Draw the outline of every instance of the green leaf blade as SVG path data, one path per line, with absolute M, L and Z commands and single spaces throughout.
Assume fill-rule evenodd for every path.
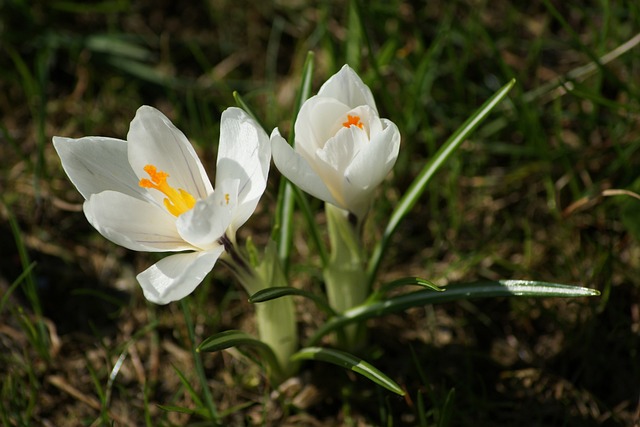
M 331 316 L 337 315 L 337 313 L 331 308 L 326 300 L 320 296 L 297 288 L 289 287 L 273 287 L 260 290 L 249 297 L 249 303 L 260 303 L 279 298 L 287 296 L 301 296 L 311 300 L 321 309 Z
M 316 360 L 331 363 L 353 371 L 369 379 L 379 385 L 401 396 L 405 395 L 404 391 L 400 386 L 379 370 L 367 362 L 346 352 L 337 350 L 318 347 L 308 347 L 300 350 L 292 356 L 292 360 L 296 361 L 305 360 Z
M 245 345 L 264 348 L 264 347 L 269 348 L 266 344 L 248 334 L 238 330 L 229 330 L 211 336 L 205 339 L 197 348 L 197 352 L 214 352 L 241 345 Z
M 401 221 L 410 211 L 416 203 L 426 188 L 426 186 L 437 171 L 460 145 L 480 124 L 510 91 L 515 84 L 515 79 L 513 79 L 501 88 L 465 121 L 448 139 L 429 162 L 427 162 L 419 174 L 399 201 L 397 207 L 392 213 L 388 224 L 381 238 L 373 251 L 367 270 L 370 286 L 374 281 L 385 251 L 392 237 Z
M 445 292 L 434 292 L 430 290 L 420 290 L 381 301 L 355 307 L 338 316 L 331 319 L 318 329 L 309 341 L 309 345 L 313 345 L 323 336 L 348 324 L 403 311 L 409 308 L 431 304 L 449 302 L 463 299 L 501 297 L 558 297 L 563 298 L 600 296 L 599 290 L 576 286 L 524 280 L 503 280 L 501 281 L 485 281 L 468 284 L 456 284 L 445 287 Z

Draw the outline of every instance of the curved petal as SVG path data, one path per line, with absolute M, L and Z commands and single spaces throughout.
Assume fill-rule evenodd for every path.
M 237 202 L 238 180 L 226 180 L 209 198 L 197 202 L 194 208 L 179 217 L 176 224 L 179 233 L 186 241 L 203 250 L 208 250 L 217 245 L 218 239 L 223 236 L 225 232 L 232 222 L 233 215 Z
M 132 250 L 141 251 L 157 252 L 190 250 L 194 248 L 182 239 L 176 230 L 175 219 L 171 214 L 153 204 L 137 199 L 125 194 L 112 191 L 106 191 L 93 195 L 86 201 L 83 207 L 85 215 L 93 227 L 105 237 L 115 243 Z
M 135 117 L 131 123 L 127 137 L 128 143 L 128 159 L 135 174 L 140 178 L 149 178 L 143 170 L 146 165 L 150 164 L 169 174 L 168 184 L 175 188 L 181 188 L 192 194 L 197 199 L 204 199 L 213 192 L 213 188 L 207 175 L 193 147 L 183 133 L 172 124 L 170 120 L 159 111 L 149 106 L 143 106 L 138 109 Z M 161 203 L 164 196 L 159 192 L 153 192 L 153 196 Z
M 136 276 L 143 290 L 144 295 L 148 300 L 157 304 L 164 304 L 182 299 L 193 292 L 211 270 L 224 250 L 223 246 L 218 246 L 211 250 L 171 255 L 161 260 Z
M 328 141 L 323 150 L 318 150 L 316 154 L 316 160 L 313 164 L 314 169 L 322 179 L 341 208 L 349 210 L 351 202 L 344 191 L 345 181 L 345 173 L 350 164 L 357 155 L 361 147 L 369 142 L 365 131 L 354 126 L 341 129 L 333 138 Z
M 299 154 L 295 152 L 281 136 L 277 128 L 271 133 L 272 153 L 274 162 L 279 171 L 296 186 L 315 197 L 333 204 L 337 204 L 337 202 L 321 178 L 311 167 L 307 161 Z
M 313 158 L 315 151 L 323 148 L 326 141 L 339 131 L 341 124 L 351 107 L 333 98 L 323 97 L 318 95 L 308 99 L 302 106 L 298 114 L 295 124 L 295 150 L 300 153 L 308 159 Z
M 345 64 L 338 73 L 335 74 L 323 84 L 318 93 L 318 96 L 331 97 L 336 99 L 352 108 L 362 105 L 368 105 L 377 113 L 378 111 L 376 107 L 375 101 L 370 89 L 355 72 L 352 68 Z
M 376 186 L 382 182 L 392 168 L 398 156 L 400 143 L 400 133 L 397 127 L 393 122 L 383 119 L 386 128 L 381 132 L 372 135 L 372 139 L 368 143 L 357 155 L 345 171 L 345 179 L 353 186 L 362 189 L 367 189 Z
M 92 195 L 108 190 L 113 190 L 140 199 L 148 198 L 147 192 L 138 186 L 138 178 L 131 168 L 127 159 L 127 142 L 123 140 L 104 137 L 86 137 L 75 139 L 60 137 L 53 137 L 53 145 L 59 156 L 64 170 L 83 197 L 87 199 Z
M 242 226 L 254 211 L 266 187 L 271 158 L 271 146 L 269 138 L 263 129 L 241 109 L 233 107 L 224 111 L 221 120 L 221 131 L 215 183 L 217 191 L 221 191 L 219 187 L 222 182 L 228 180 L 238 180 L 239 184 L 237 195 L 237 204 L 243 207 L 234 220 L 235 227 Z

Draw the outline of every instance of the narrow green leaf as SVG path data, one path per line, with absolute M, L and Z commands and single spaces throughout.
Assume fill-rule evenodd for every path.
M 455 396 L 455 388 L 452 388 L 447 395 L 444 405 L 441 409 L 438 421 L 438 427 L 448 427 L 451 421 L 453 410 L 453 404 Z
M 317 307 L 324 311 L 332 317 L 338 314 L 331 308 L 326 300 L 320 296 L 307 291 L 291 287 L 273 287 L 271 288 L 264 289 L 255 293 L 249 297 L 249 302 L 254 303 L 260 303 L 286 296 L 301 296 L 311 300 L 317 305 Z
M 370 287 L 373 283 L 386 249 L 401 220 L 408 214 L 425 190 L 427 185 L 436 172 L 468 136 L 472 131 L 476 129 L 501 100 L 507 95 L 515 83 L 515 79 L 513 79 L 500 89 L 465 121 L 451 136 L 438 151 L 431 160 L 426 163 L 422 170 L 402 197 L 392 214 L 382 237 L 374 248 L 367 270 Z
M 18 222 L 9 206 L 0 198 L 0 202 L 4 207 L 8 217 L 10 227 L 12 232 L 23 271 L 20 277 L 20 283 L 23 284 L 22 289 L 30 303 L 32 309 L 36 316 L 34 317 L 35 326 L 32 343 L 40 355 L 46 360 L 50 358 L 49 349 L 49 334 L 45 324 L 42 319 L 42 306 L 38 292 L 32 264 L 22 233 L 21 229 Z M 24 319 L 31 325 L 31 320 Z
M 292 184 L 283 178 L 280 183 L 276 209 L 276 223 L 273 232 L 278 233 L 272 237 L 277 242 L 278 248 L 278 253 L 285 272 L 288 271 L 288 264 L 293 238 L 293 228 L 294 194 Z M 293 147 L 295 139 L 295 123 L 300 107 L 309 96 L 311 92 L 312 79 L 313 75 L 313 60 L 314 56 L 313 52 L 309 51 L 304 63 L 301 83 L 294 109 L 289 136 L 289 142 Z M 315 223 L 311 223 L 310 227 L 316 227 Z
M 161 409 L 168 412 L 175 412 L 187 414 L 191 415 L 196 414 L 198 414 L 198 412 L 192 409 L 187 408 L 179 406 L 167 405 L 162 405 L 158 404 L 157 406 Z
M 213 399 L 207 380 L 202 361 L 202 357 L 198 353 L 198 349 L 195 344 L 195 330 L 188 304 L 188 298 L 183 298 L 180 302 L 180 304 L 189 338 L 189 344 L 196 372 L 204 397 L 204 407 L 208 413 L 206 417 L 211 420 L 215 425 L 219 424 L 219 419 L 216 406 Z
M 5 304 L 6 304 L 10 296 L 13 292 L 23 281 L 26 277 L 30 275 L 33 269 L 37 263 L 33 260 L 29 265 L 8 288 L 5 293 L 0 300 L 0 314 L 3 312 Z
M 563 298 L 596 296 L 600 294 L 597 290 L 588 288 L 543 282 L 520 280 L 504 280 L 502 281 L 485 281 L 469 284 L 455 284 L 446 287 L 444 292 L 434 292 L 430 290 L 422 290 L 402 295 L 375 303 L 362 305 L 349 310 L 340 315 L 329 320 L 321 327 L 316 332 L 309 340 L 309 345 L 313 345 L 319 341 L 321 337 L 350 323 L 361 322 L 370 318 L 383 316 L 392 313 L 403 311 L 409 308 L 431 304 L 447 302 L 463 299 L 497 297 L 559 297 Z
M 382 298 L 385 294 L 394 289 L 401 286 L 414 285 L 419 286 L 430 289 L 437 292 L 442 292 L 446 289 L 438 286 L 429 280 L 417 277 L 405 277 L 388 283 L 383 285 L 375 292 L 368 298 L 368 302 L 373 302 L 378 300 Z
M 363 33 L 361 25 L 361 18 L 359 15 L 359 8 L 357 4 L 357 0 L 350 0 L 348 8 L 348 26 L 349 30 L 346 34 L 345 49 L 346 61 L 353 69 L 359 69 L 363 43 Z
M 304 360 L 318 360 L 334 364 L 351 370 L 364 376 L 379 385 L 399 395 L 404 396 L 405 392 L 400 387 L 400 386 L 383 373 L 367 362 L 348 353 L 342 351 L 331 349 L 316 347 L 303 348 L 290 358 L 295 361 Z
M 300 109 L 303 103 L 310 97 L 313 78 L 314 62 L 314 54 L 312 51 L 308 51 L 303 67 L 301 84 L 297 100 L 295 106 L 295 113 L 292 122 L 291 129 L 293 132 L 294 128 L 295 120 Z
M 153 55 L 151 51 L 141 45 L 134 42 L 130 37 L 108 34 L 96 34 L 88 37 L 84 42 L 85 47 L 92 52 L 113 55 L 117 57 L 127 58 L 140 61 L 149 61 L 153 59 Z
M 237 412 L 250 407 L 254 405 L 255 403 L 254 401 L 250 400 L 247 401 L 236 405 L 229 408 L 225 410 L 221 411 L 220 415 L 222 419 L 223 418 L 233 414 Z
M 178 376 L 181 382 L 196 405 L 196 406 L 200 407 L 204 406 L 202 401 L 197 393 L 191 384 L 191 383 L 181 371 L 176 366 L 172 364 L 172 367 L 174 371 Z
M 612 73 L 604 67 L 601 61 L 593 51 L 586 44 L 582 42 L 582 37 L 575 31 L 571 25 L 555 7 L 549 0 L 542 0 L 543 5 L 547 8 L 553 18 L 555 18 L 569 35 L 575 44 L 587 55 L 594 65 L 598 67 L 599 71 L 605 75 L 611 78 L 611 80 L 617 83 L 620 83 L 618 78 Z
M 269 345 L 246 333 L 238 330 L 229 330 L 211 336 L 207 338 L 197 347 L 196 351 L 201 352 L 214 352 L 233 347 L 244 346 L 254 347 L 271 367 L 277 372 L 281 372 L 281 368 L 273 351 Z
M 160 69 L 156 68 L 152 65 L 144 62 L 124 57 L 111 55 L 105 58 L 106 62 L 115 68 L 119 69 L 141 80 L 162 86 L 171 87 L 175 87 L 178 81 L 176 77 Z
M 229 330 L 211 336 L 205 339 L 197 348 L 197 352 L 214 352 L 240 345 L 247 345 L 270 349 L 266 344 L 246 333 L 238 330 Z
M 321 259 L 321 263 L 323 268 L 327 266 L 329 259 L 324 241 L 322 239 L 313 214 L 309 205 L 308 199 L 299 187 L 291 185 L 296 198 L 297 203 L 308 225 L 306 230 L 318 250 L 318 253 Z
M 249 106 L 244 100 L 240 94 L 236 91 L 234 91 L 233 94 L 234 99 L 236 102 L 237 106 L 243 110 L 253 118 L 262 128 L 266 130 L 266 129 L 263 124 L 259 119 L 257 116 Z

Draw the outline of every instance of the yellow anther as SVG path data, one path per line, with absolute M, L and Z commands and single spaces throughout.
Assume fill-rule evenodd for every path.
M 230 197 L 229 193 L 225 193 L 224 197 L 225 199 L 226 205 L 228 205 L 230 201 Z
M 164 199 L 164 204 L 168 211 L 176 217 L 186 212 L 194 207 L 196 200 L 191 194 L 181 188 L 176 190 L 167 183 L 167 179 L 170 175 L 163 171 L 158 171 L 156 167 L 152 165 L 146 165 L 143 170 L 150 176 L 151 180 L 144 178 L 139 181 L 139 185 L 144 188 L 151 188 L 160 191 L 168 197 Z
M 363 129 L 363 124 L 360 120 L 360 117 L 356 115 L 347 115 L 347 121 L 342 124 L 344 127 L 348 128 L 352 126 L 356 126 L 361 129 Z

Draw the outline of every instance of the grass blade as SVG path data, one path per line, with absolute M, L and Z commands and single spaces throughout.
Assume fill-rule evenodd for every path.
M 191 384 L 191 383 L 181 371 L 174 365 L 172 365 L 174 371 L 178 376 L 180 381 L 187 391 L 189 395 L 197 407 L 203 407 L 204 405 L 198 394 Z M 195 409 L 194 412 L 198 412 Z M 202 414 L 206 416 L 208 414 Z
M 236 102 L 237 106 L 243 110 L 261 126 L 266 132 L 266 127 L 265 129 L 264 125 L 253 111 L 238 92 L 234 90 L 233 95 L 234 99 Z
M 7 289 L 5 293 L 0 300 L 0 315 L 4 310 L 4 308 L 10 296 L 13 292 L 26 278 L 26 277 L 30 275 L 33 269 L 36 265 L 36 261 L 32 261 L 29 265 L 14 281 Z
M 367 272 L 370 286 L 372 285 L 387 247 L 401 220 L 408 214 L 424 191 L 428 183 L 437 171 L 473 130 L 475 130 L 495 107 L 508 93 L 515 83 L 515 79 L 513 79 L 500 89 L 465 121 L 445 143 L 425 166 L 398 203 L 398 205 L 391 215 L 389 222 L 381 238 L 375 247 L 369 262 Z
M 279 258 L 286 273 L 288 270 L 288 264 L 293 238 L 293 229 L 294 193 L 292 188 L 292 184 L 285 179 L 281 179 L 280 184 L 276 209 L 276 221 L 273 239 L 277 242 Z M 294 113 L 291 123 L 291 128 L 289 134 L 289 141 L 293 146 L 295 139 L 295 123 L 300 107 L 309 96 L 311 92 L 311 88 L 313 72 L 313 62 L 314 54 L 310 51 L 307 55 L 303 68 L 301 84 L 294 108 Z M 315 223 L 311 223 L 311 227 L 315 227 Z
M 325 244 L 321 237 L 307 198 L 300 188 L 292 185 L 291 187 L 296 197 L 297 202 L 301 212 L 305 218 L 308 225 L 307 232 L 318 250 L 318 253 L 321 259 L 321 263 L 323 268 L 327 266 L 329 259 Z
M 300 350 L 292 356 L 292 360 L 317 360 L 335 364 L 362 375 L 379 385 L 399 395 L 404 396 L 405 392 L 390 378 L 367 362 L 348 353 L 332 349 L 316 347 L 309 347 Z
M 440 411 L 438 422 L 438 427 L 448 427 L 451 421 L 453 410 L 453 404 L 455 396 L 455 388 L 452 388 L 447 395 L 445 402 L 443 406 Z
M 199 353 L 199 347 L 195 347 L 195 332 L 192 318 L 189 309 L 186 298 L 179 301 L 180 303 L 189 337 L 189 343 L 196 371 L 202 390 L 204 396 L 205 406 L 208 413 L 208 417 L 215 425 L 219 425 L 219 418 L 216 407 L 205 374 L 201 356 Z

